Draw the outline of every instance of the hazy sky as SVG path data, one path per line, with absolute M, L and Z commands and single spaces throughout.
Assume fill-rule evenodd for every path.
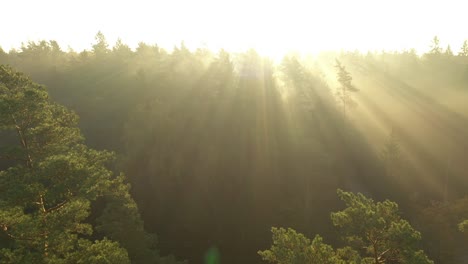
M 0 5 L 0 45 L 4 50 L 8 50 L 30 40 L 57 40 L 65 51 L 69 45 L 76 50 L 89 49 L 98 30 L 104 33 L 112 46 L 118 36 L 133 48 L 141 41 L 170 48 L 184 40 L 189 47 L 198 47 L 204 45 L 216 49 L 223 47 L 229 50 L 237 50 L 252 47 L 271 55 L 289 49 L 315 51 L 325 49 L 396 49 L 415 48 L 426 51 L 433 36 L 438 35 L 444 48 L 450 42 L 453 50 L 457 51 L 464 39 L 468 39 L 468 27 L 465 19 L 468 1 L 446 0 L 442 1 L 380 0 L 344 0 L 302 1 L 292 0 L 276 1 L 232 0 L 170 0 L 164 1 L 134 0 L 130 1 L 116 0 L 1 0 Z

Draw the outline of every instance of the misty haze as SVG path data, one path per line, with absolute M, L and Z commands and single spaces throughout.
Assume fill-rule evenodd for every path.
M 286 264 L 468 264 L 468 37 L 466 33 L 466 4 L 460 1 L 341 1 L 210 1 L 83 1 L 69 4 L 48 0 L 44 1 L 9 1 L 1 4 L 0 55 L 0 263 L 173 264 L 199 263 L 208 264 L 269 263 Z

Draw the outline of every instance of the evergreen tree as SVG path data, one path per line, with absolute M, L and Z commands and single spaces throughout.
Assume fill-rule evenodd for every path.
M 397 204 L 388 200 L 381 202 L 375 202 L 371 199 L 366 197 L 360 193 L 355 194 L 338 190 L 338 195 L 346 205 L 346 209 L 331 214 L 331 218 L 334 225 L 340 228 L 345 235 L 345 240 L 357 250 L 361 250 L 365 261 L 376 264 L 385 263 L 413 263 L 411 264 L 433 263 L 425 254 L 422 250 L 418 249 L 421 238 L 421 234 L 417 231 L 405 220 L 400 217 Z
M 120 38 L 118 38 L 112 50 L 117 59 L 124 60 L 128 59 L 132 55 L 132 51 L 129 46 L 124 43 L 123 42 Z
M 342 105 L 343 111 L 343 117 L 346 118 L 347 113 L 347 109 L 351 107 L 356 106 L 356 102 L 352 98 L 350 94 L 352 92 L 356 92 L 359 90 L 351 84 L 352 80 L 351 74 L 347 71 L 345 66 L 341 64 L 341 62 L 337 58 L 335 66 L 337 69 L 337 74 L 338 82 L 340 83 L 340 87 L 337 89 L 336 94 Z
M 95 39 L 96 43 L 92 45 L 92 50 L 97 56 L 105 54 L 109 52 L 109 45 L 104 35 L 101 31 L 97 31 L 99 32 L 95 35 Z
M 272 227 L 273 239 L 273 244 L 269 250 L 262 251 L 258 251 L 258 253 L 262 258 L 264 260 L 270 263 L 287 264 L 342 264 L 347 263 L 339 257 L 331 246 L 324 243 L 322 238 L 318 235 L 311 241 L 303 235 L 290 228 L 286 229 L 282 228 L 276 228 Z
M 87 239 L 93 232 L 92 226 L 84 221 L 90 216 L 91 202 L 109 192 L 110 188 L 121 185 L 122 176 L 114 177 L 105 166 L 112 158 L 112 154 L 105 151 L 97 151 L 86 147 L 77 125 L 78 116 L 61 105 L 51 102 L 44 87 L 34 83 L 22 74 L 6 66 L 0 66 L 0 128 L 3 134 L 16 137 L 18 144 L 13 144 L 2 149 L 1 158 L 10 159 L 12 166 L 0 172 L 0 226 L 4 235 L 9 238 L 9 246 L 0 250 L 0 263 L 130 263 L 127 251 L 114 242 L 105 239 L 93 242 Z
M 331 214 L 331 218 L 334 225 L 341 228 L 344 234 L 344 238 L 350 245 L 335 251 L 331 246 L 323 244 L 323 239 L 317 235 L 312 242 L 303 235 L 291 229 L 272 228 L 273 236 L 273 244 L 269 250 L 258 252 L 262 259 L 271 263 L 285 264 L 294 263 L 300 264 L 313 263 L 328 263 L 332 264 L 357 263 L 373 264 L 396 263 L 427 264 L 432 264 L 423 251 L 418 249 L 418 243 L 421 238 L 420 233 L 412 228 L 408 222 L 400 218 L 397 204 L 388 200 L 377 203 L 361 194 L 355 194 L 338 190 L 338 196 L 345 202 L 347 207 L 341 211 Z
M 459 53 L 458 52 L 458 56 L 464 56 L 464 57 L 468 56 L 468 41 L 466 40 L 464 41 Z
M 433 54 L 441 54 L 442 52 L 442 48 L 440 46 L 440 41 L 438 37 L 436 36 L 434 36 L 434 37 L 431 44 L 430 49 L 431 47 L 430 53 Z

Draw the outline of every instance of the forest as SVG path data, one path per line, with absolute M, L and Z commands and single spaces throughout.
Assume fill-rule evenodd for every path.
M 353 51 L 328 51 L 310 55 L 290 53 L 277 61 L 253 49 L 242 52 L 213 51 L 206 48 L 190 49 L 182 42 L 171 50 L 142 42 L 133 50 L 120 39 L 115 43 L 108 43 L 104 34 L 98 31 L 90 49 L 81 51 L 63 48 L 55 40 L 29 41 L 18 48 L 0 52 L 0 263 L 227 263 L 322 263 L 326 264 L 433 263 L 448 264 L 468 263 L 468 145 L 468 40 L 459 51 L 441 46 L 438 36 L 428 42 L 429 51 L 421 55 L 414 50 L 365 52 Z

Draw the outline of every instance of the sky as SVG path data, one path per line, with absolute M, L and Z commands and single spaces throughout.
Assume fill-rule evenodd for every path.
M 0 0 L 0 47 L 7 51 L 13 48 L 19 48 L 22 42 L 45 40 L 56 40 L 65 51 L 70 47 L 77 51 L 90 49 L 97 31 L 102 31 L 112 46 L 119 37 L 133 49 L 141 41 L 170 49 L 183 41 L 189 48 L 206 47 L 216 50 L 222 48 L 232 51 L 237 51 L 254 48 L 266 54 L 275 54 L 291 50 L 306 52 L 343 49 L 350 50 L 399 50 L 415 48 L 420 52 L 428 50 L 433 36 L 438 35 L 442 46 L 451 45 L 453 51 L 457 51 L 465 39 L 468 39 L 468 28 L 464 19 L 468 1 L 456 0 L 433 1 L 429 0 L 325 0 L 321 1 L 277 0 L 262 1 L 246 0 L 227 1 L 223 0 L 130 0 L 99 0 Z

